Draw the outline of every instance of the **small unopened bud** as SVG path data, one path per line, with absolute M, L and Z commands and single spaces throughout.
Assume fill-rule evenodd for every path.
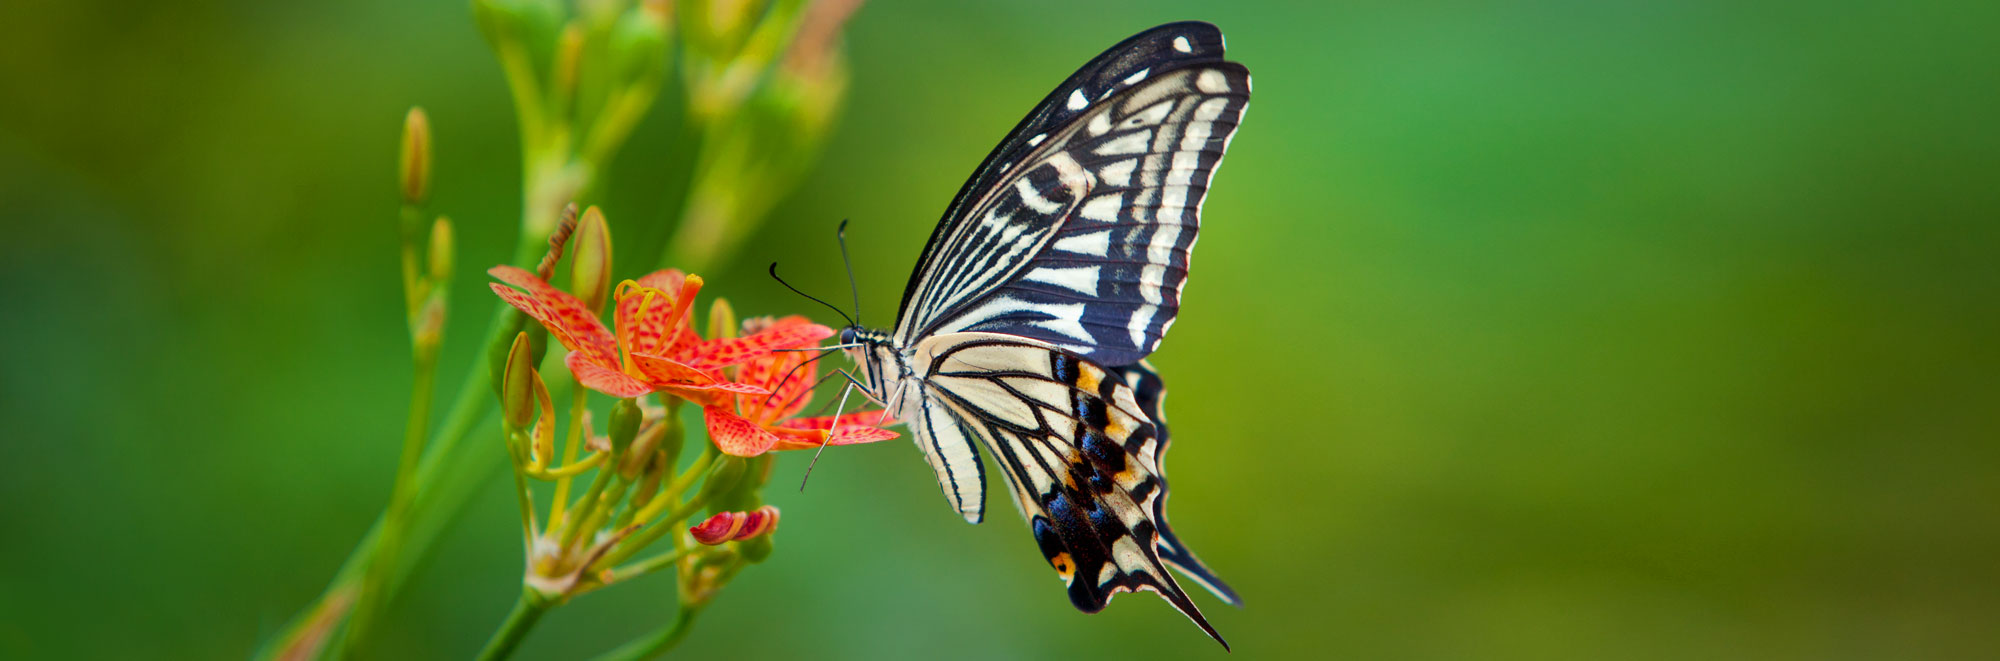
M 433 355 L 441 340 L 446 317 L 446 306 L 443 290 L 437 290 L 427 296 L 413 321 L 412 329 L 412 343 L 421 357 Z
M 426 114 L 421 107 L 412 107 L 406 114 L 399 158 L 399 176 L 404 203 L 414 205 L 422 204 L 427 199 L 430 181 L 432 153 L 430 128 Z
M 718 297 L 713 301 L 709 315 L 708 334 L 709 339 L 727 339 L 736 337 L 736 331 L 738 326 L 733 308 L 726 299 Z
M 504 419 L 511 428 L 525 428 L 532 422 L 536 406 L 533 382 L 535 361 L 527 332 L 517 334 L 508 355 L 503 373 L 501 402 Z
M 581 58 L 584 41 L 584 30 L 579 21 L 571 20 L 564 27 L 558 37 L 553 71 L 555 90 L 559 97 L 566 101 L 574 97 L 577 81 L 579 62 Z
M 602 309 L 612 285 L 612 245 L 607 221 L 598 207 L 592 206 L 583 212 L 573 236 L 574 250 L 571 260 L 572 292 L 583 302 L 585 307 L 594 312 Z
M 764 534 L 740 541 L 738 547 L 746 561 L 753 563 L 760 563 L 769 557 L 774 550 L 773 535 Z
M 618 401 L 612 408 L 608 433 L 614 456 L 625 451 L 636 437 L 643 419 L 643 413 L 635 398 L 626 398 Z
M 669 31 L 666 3 L 649 0 L 620 17 L 612 29 L 609 41 L 617 83 L 622 85 L 662 77 L 668 68 L 667 42 Z
M 697 498 L 702 501 L 709 501 L 733 488 L 743 475 L 746 464 L 742 458 L 728 455 L 722 455 L 717 458 L 713 467 L 705 478 Z
M 662 481 L 671 466 L 665 463 L 664 456 L 657 451 L 649 453 L 650 460 L 645 464 L 645 472 L 639 476 L 639 480 L 631 499 L 632 506 L 636 508 L 644 508 L 660 491 Z
M 442 283 L 448 280 L 453 269 L 455 256 L 455 242 L 453 225 L 447 216 L 439 216 L 433 223 L 429 242 L 428 261 L 430 277 L 434 283 Z
M 670 468 L 676 465 L 684 445 L 685 437 L 685 430 L 670 409 L 662 422 L 663 427 L 659 450 L 663 458 L 662 463 Z
M 776 507 L 767 505 L 750 512 L 719 512 L 700 524 L 690 527 L 689 532 L 700 543 L 713 546 L 730 541 L 747 540 L 769 534 L 776 529 L 780 513 Z

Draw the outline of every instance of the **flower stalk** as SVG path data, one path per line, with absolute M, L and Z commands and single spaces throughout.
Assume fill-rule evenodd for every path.
M 517 307 L 501 306 L 480 341 L 487 356 L 458 381 L 458 392 L 433 432 L 437 357 L 444 338 L 458 227 L 427 210 L 432 192 L 433 124 L 423 109 L 407 113 L 397 161 L 403 292 L 412 350 L 412 395 L 388 506 L 321 593 L 257 653 L 258 658 L 310 659 L 360 657 L 383 612 L 476 488 L 508 457 L 522 514 L 528 571 L 523 600 L 487 652 L 496 658 L 508 655 L 545 612 L 583 592 L 670 567 L 703 598 L 686 602 L 670 638 L 678 643 L 701 606 L 770 535 L 710 547 L 697 544 L 678 527 L 722 493 L 740 493 L 751 480 L 738 477 L 732 490 L 708 486 L 731 457 L 792 448 L 818 432 L 821 443 L 844 444 L 807 424 L 777 444 L 731 442 L 703 450 L 685 470 L 677 470 L 686 433 L 679 412 L 690 402 L 702 408 L 704 425 L 721 410 L 734 416 L 758 388 L 741 376 L 777 347 L 814 345 L 810 323 L 771 335 L 739 328 L 734 311 L 717 299 L 703 341 L 687 319 L 700 279 L 649 276 L 630 283 L 661 305 L 615 313 L 617 327 L 653 327 L 612 345 L 608 363 L 583 359 L 547 321 Z M 799 170 L 811 155 L 815 132 L 822 133 L 844 85 L 836 34 L 855 0 L 786 0 L 733 3 L 645 0 L 473 0 L 473 17 L 500 65 L 515 105 L 523 179 L 517 248 L 508 267 L 544 283 L 561 274 L 590 316 L 614 303 L 609 227 L 600 211 L 563 212 L 573 199 L 598 197 L 606 170 L 681 61 L 690 123 L 706 134 L 678 233 L 725 236 L 675 250 L 692 264 L 715 264 L 790 185 L 779 169 Z M 641 408 L 639 429 L 618 448 L 592 431 L 589 388 Z M 538 367 L 552 338 L 570 351 L 563 361 L 574 379 L 557 379 L 554 398 Z M 712 155 L 730 144 L 775 146 L 754 166 L 740 166 Z M 691 11 L 737 11 L 717 29 L 679 29 Z M 733 187 L 754 204 L 708 213 Z M 554 483 L 545 522 L 536 506 L 535 481 Z M 486 441 L 495 400 L 502 403 L 501 444 Z M 551 270 L 565 243 L 573 249 L 568 273 Z M 510 362 L 526 369 L 509 400 Z M 630 561 L 664 538 L 674 549 Z M 782 429 L 789 419 L 758 419 L 761 430 Z M 606 389 L 635 384 L 646 389 L 636 395 Z M 639 249 L 648 257 L 666 252 L 663 243 Z M 700 45 L 675 49 L 676 32 Z M 795 66 L 816 58 L 825 68 Z

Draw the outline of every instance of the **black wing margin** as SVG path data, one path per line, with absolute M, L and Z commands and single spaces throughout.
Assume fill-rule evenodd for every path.
M 1130 79 L 1143 70 L 1155 74 L 1198 64 L 1223 62 L 1224 38 L 1218 27 L 1200 20 L 1162 24 L 1133 36 L 1099 54 L 1054 89 L 995 147 L 958 191 L 929 239 L 905 290 L 899 308 L 905 316 L 920 282 L 940 248 L 939 241 L 951 225 L 968 220 L 970 208 L 1046 136 L 1075 120 L 1100 101 L 1137 83 Z

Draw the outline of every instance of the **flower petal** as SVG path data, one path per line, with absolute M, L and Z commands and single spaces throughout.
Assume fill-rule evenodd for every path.
M 581 352 L 573 351 L 565 356 L 565 362 L 579 383 L 594 390 L 616 397 L 625 398 L 640 396 L 655 391 L 654 387 L 620 371 L 608 368 L 589 358 Z
M 711 546 L 718 545 L 732 540 L 744 528 L 748 518 L 744 512 L 725 511 L 716 513 L 701 523 L 689 528 L 690 535 L 699 543 Z
M 779 441 L 779 437 L 724 408 L 707 405 L 704 409 L 704 420 L 710 435 L 717 448 L 726 454 L 742 457 L 753 457 L 764 453 Z
M 788 427 L 780 427 L 771 429 L 778 435 L 779 441 L 771 450 L 776 451 L 815 449 L 823 445 L 836 446 L 851 445 L 891 440 L 901 436 L 896 432 L 875 427 L 859 426 L 848 426 L 844 424 L 823 444 L 819 437 L 826 432 L 822 430 L 812 430 Z
M 807 323 L 779 325 L 746 337 L 705 341 L 691 352 L 695 354 L 686 361 L 697 368 L 712 369 L 740 364 L 776 349 L 801 348 L 811 346 L 834 333 L 831 329 L 822 325 Z
M 629 355 L 633 362 L 648 379 L 659 384 L 670 384 L 678 386 L 692 385 L 703 386 L 717 382 L 719 379 L 708 373 L 662 356 L 635 352 Z
M 608 365 L 616 365 L 616 344 L 611 333 L 591 310 L 573 295 L 555 288 L 532 273 L 514 266 L 500 265 L 487 271 L 495 278 L 526 291 L 526 293 L 495 283 L 490 283 L 491 289 L 506 302 L 534 318 L 540 323 L 568 349 L 583 352 L 596 362 Z
M 844 428 L 849 426 L 866 427 L 876 427 L 889 425 L 898 422 L 890 418 L 886 410 L 872 410 L 839 415 L 840 426 Z M 830 428 L 834 419 L 831 415 L 817 417 L 793 419 L 785 422 L 784 426 L 792 428 L 825 430 Z

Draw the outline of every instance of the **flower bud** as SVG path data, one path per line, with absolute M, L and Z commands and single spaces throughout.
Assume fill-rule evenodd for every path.
M 592 206 L 583 212 L 573 236 L 574 250 L 571 258 L 572 292 L 583 302 L 584 307 L 595 312 L 601 310 L 609 294 L 612 283 L 612 245 L 607 221 L 598 207 Z
M 609 50 L 614 63 L 615 80 L 620 85 L 663 77 L 668 67 L 667 42 L 670 34 L 667 13 L 671 10 L 661 0 L 644 0 L 640 5 L 621 16 L 613 27 L 609 40 Z
M 536 406 L 533 382 L 535 377 L 533 368 L 535 363 L 527 332 L 517 334 L 508 354 L 501 382 L 501 400 L 503 417 L 510 428 L 525 428 L 532 422 Z
M 756 0 L 692 0 L 675 3 L 679 10 L 680 32 L 695 52 L 710 59 L 725 60 L 735 57 L 757 24 L 757 19 L 767 14 L 768 2 Z
M 434 356 L 441 339 L 446 317 L 446 306 L 443 290 L 436 290 L 426 297 L 412 323 L 411 331 L 412 344 L 420 358 Z
M 612 408 L 608 433 L 615 457 L 624 452 L 636 437 L 643 419 L 643 413 L 635 398 L 626 398 L 618 401 Z
M 447 216 L 439 216 L 433 223 L 429 242 L 428 261 L 430 278 L 434 283 L 442 283 L 448 280 L 453 269 L 455 256 L 455 242 L 453 225 Z
M 696 498 L 702 501 L 708 501 L 732 489 L 744 474 L 745 464 L 743 458 L 727 455 L 720 455 L 706 477 Z
M 631 499 L 632 507 L 641 509 L 648 505 L 661 489 L 663 479 L 671 466 L 665 462 L 665 456 L 657 450 L 649 454 L 649 460 L 645 465 L 645 472 L 640 475 Z
M 670 470 L 676 465 L 684 445 L 685 437 L 685 429 L 676 417 L 674 409 L 669 409 L 662 422 L 662 435 L 659 446 L 659 450 L 662 456 L 662 464 Z
M 561 102 L 557 106 L 560 111 L 566 111 L 570 101 L 574 99 L 580 61 L 584 43 L 584 30 L 580 22 L 572 20 L 564 26 L 557 39 L 552 75 L 554 79 L 554 90 Z
M 504 311 L 500 330 L 495 339 L 514 337 L 525 332 L 529 339 L 529 364 L 539 364 L 546 350 L 547 336 L 546 330 L 538 324 L 531 324 L 528 315 L 517 310 Z M 495 341 L 488 347 L 487 360 L 490 384 L 496 396 L 504 399 L 504 388 L 507 365 L 511 358 L 512 347 L 510 343 Z
M 563 22 L 564 9 L 558 0 L 474 0 L 472 6 L 475 22 L 490 44 L 497 49 L 506 44 L 512 47 L 527 47 L 532 44 L 544 45 L 552 42 L 556 31 Z
M 708 318 L 709 322 L 707 336 L 710 340 L 719 339 L 730 339 L 736 337 L 736 331 L 738 327 L 733 309 L 726 299 L 718 297 L 713 301 Z
M 429 190 L 432 157 L 431 132 L 426 114 L 421 107 L 413 107 L 406 113 L 399 157 L 399 177 L 404 203 L 412 205 L 419 205 L 426 201 Z

